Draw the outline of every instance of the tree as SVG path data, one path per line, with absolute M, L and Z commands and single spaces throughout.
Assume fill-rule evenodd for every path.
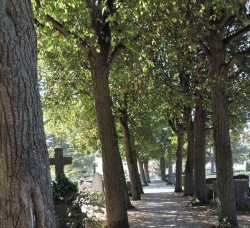
M 197 2 L 189 1 L 186 7 L 186 18 L 189 30 L 188 35 L 190 43 L 197 45 L 207 57 L 209 64 L 209 73 L 212 108 L 212 115 L 214 142 L 217 171 L 218 188 L 219 210 L 219 222 L 223 221 L 226 217 L 231 225 L 238 225 L 235 204 L 235 199 L 233 175 L 232 164 L 233 166 L 232 154 L 229 131 L 229 109 L 228 90 L 232 85 L 229 79 L 229 70 L 233 68 L 238 60 L 246 57 L 250 54 L 248 45 L 243 42 L 236 48 L 231 49 L 236 40 L 241 40 L 249 33 L 250 27 L 246 7 L 247 1 L 233 1 L 230 0 L 223 3 L 216 1 L 209 2 L 205 1 L 201 1 Z
M 37 7 L 37 16 L 38 24 L 45 28 L 49 21 L 49 28 L 55 29 L 48 32 L 48 36 L 52 37 L 52 39 L 57 39 L 58 34 L 67 38 L 65 43 L 60 43 L 63 50 L 67 49 L 64 44 L 79 48 L 84 56 L 85 62 L 91 73 L 92 82 L 95 105 L 95 110 L 100 141 L 106 192 L 106 204 L 108 227 L 129 227 L 127 215 L 127 203 L 123 193 L 126 188 L 124 172 L 118 146 L 117 134 L 112 109 L 112 101 L 110 96 L 109 79 L 109 74 L 114 62 L 121 51 L 125 49 L 124 43 L 128 45 L 120 35 L 114 36 L 116 32 L 120 32 L 125 18 L 122 12 L 130 9 L 127 5 L 123 5 L 123 1 L 115 1 L 110 0 L 106 1 L 85 1 L 81 2 L 77 1 L 68 3 L 62 2 L 38 2 Z
M 50 174 L 48 154 L 46 144 L 38 85 L 36 59 L 37 59 L 36 36 L 33 24 L 34 20 L 30 1 L 23 1 L 18 3 L 12 0 L 1 2 L 1 37 L 0 41 L 1 47 L 0 100 L 0 110 L 1 120 L 0 127 L 1 131 L 0 136 L 1 142 L 0 169 L 1 177 L 0 186 L 1 190 L 0 197 L 0 219 L 1 227 L 18 227 L 22 228 L 31 227 L 43 228 L 44 227 L 51 228 L 55 226 L 52 191 L 50 181 Z M 32 219 L 35 214 L 36 220 Z

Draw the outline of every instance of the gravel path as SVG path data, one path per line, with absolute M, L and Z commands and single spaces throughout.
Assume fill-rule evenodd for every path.
M 208 206 L 196 207 L 190 207 L 186 205 L 192 199 L 187 197 L 182 197 L 182 193 L 174 193 L 174 186 L 167 186 L 165 182 L 161 181 L 153 181 L 150 186 L 144 186 L 144 193 L 146 193 L 142 195 L 142 200 L 138 201 L 132 201 L 132 203 L 136 208 L 128 212 L 129 220 L 131 228 L 144 228 L 148 227 L 161 228 L 166 227 L 189 228 L 187 227 L 196 228 L 209 228 L 216 227 L 217 223 L 217 216 L 216 212 L 208 209 Z M 250 214 L 244 214 L 246 213 L 238 215 L 239 224 L 241 228 L 250 228 Z

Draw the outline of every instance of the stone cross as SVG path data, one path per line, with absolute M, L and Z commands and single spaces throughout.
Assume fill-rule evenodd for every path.
M 68 164 L 72 164 L 72 157 L 63 157 L 63 149 L 61 148 L 55 148 L 55 156 L 54 158 L 50 158 L 50 165 L 55 165 L 55 171 L 56 175 L 64 175 L 64 165 Z

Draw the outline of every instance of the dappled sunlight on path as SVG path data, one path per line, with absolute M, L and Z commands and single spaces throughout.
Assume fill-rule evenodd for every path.
M 208 210 L 208 206 L 198 207 L 187 207 L 187 203 L 192 199 L 187 197 L 182 197 L 182 193 L 174 193 L 174 186 L 167 186 L 165 182 L 161 181 L 154 181 L 148 186 L 144 186 L 144 193 L 146 193 L 142 195 L 142 200 L 138 201 L 132 201 L 132 203 L 136 208 L 128 212 L 130 224 L 130 228 L 134 228 L 159 227 L 157 228 L 166 227 L 173 227 L 184 228 L 188 227 L 195 228 L 210 227 L 214 227 L 217 223 L 217 215 Z M 241 221 L 241 228 L 245 228 L 250 227 L 250 215 Z

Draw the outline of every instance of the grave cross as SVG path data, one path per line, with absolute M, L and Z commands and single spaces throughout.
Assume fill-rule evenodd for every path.
M 55 148 L 55 156 L 54 158 L 50 158 L 50 165 L 55 165 L 55 171 L 56 175 L 64 175 L 64 165 L 68 164 L 72 164 L 72 157 L 63 157 L 63 149 L 61 148 Z

